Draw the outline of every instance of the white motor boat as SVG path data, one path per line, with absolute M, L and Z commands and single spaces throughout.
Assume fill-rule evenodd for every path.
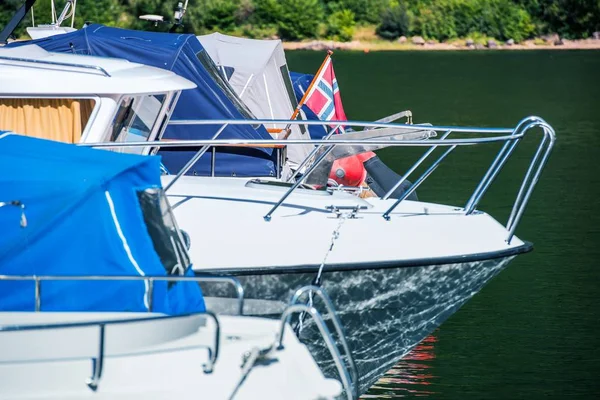
M 298 341 L 287 322 L 291 313 L 304 312 L 312 317 L 339 368 L 347 398 L 355 398 L 356 374 L 341 327 L 326 295 L 321 292 L 349 364 L 348 369 L 324 320 L 316 309 L 302 304 L 291 304 L 280 320 L 239 316 L 217 316 L 206 309 L 197 281 L 204 279 L 188 276 L 189 258 L 159 182 L 160 169 L 157 158 L 118 154 L 4 133 L 0 135 L 0 223 L 4 230 L 0 243 L 0 399 L 67 398 L 194 398 L 201 396 L 213 399 L 335 399 L 343 393 L 340 383 L 325 377 L 305 346 Z
M 276 349 L 274 340 L 280 322 L 264 318 L 232 316 L 220 316 L 215 321 L 205 315 L 166 316 L 158 314 L 45 312 L 39 313 L 0 312 L 0 399 L 82 399 L 86 398 L 107 399 L 170 399 L 174 398 L 189 399 L 200 397 L 214 399 L 300 399 L 304 400 L 335 399 L 341 395 L 342 389 L 338 381 L 325 378 L 305 346 L 300 344 L 288 324 L 282 348 Z
M 326 125 L 317 121 L 171 119 L 169 127 L 214 127 L 209 139 L 168 141 L 162 134 L 172 113 L 178 91 L 186 87 L 171 85 L 177 78 L 166 71 L 105 58 L 49 53 L 30 46 L 0 50 L 0 104 L 25 98 L 96 98 L 88 122 L 73 142 L 145 154 L 158 147 L 202 147 L 178 175 L 162 177 L 180 227 L 190 238 L 189 251 L 196 274 L 227 274 L 241 280 L 247 299 L 268 299 L 284 305 L 296 287 L 316 282 L 327 290 L 342 320 L 360 374 L 360 392 L 364 391 L 397 360 L 446 319 L 516 256 L 531 250 L 533 245 L 515 236 L 516 229 L 553 146 L 555 137 L 553 129 L 539 117 L 526 118 L 513 128 L 491 129 L 342 121 L 325 123 L 375 129 L 346 135 L 330 135 L 322 140 L 294 139 L 214 138 L 234 126 L 280 125 Z M 344 155 L 385 147 L 421 146 L 429 148 L 389 191 L 378 197 L 362 198 L 350 193 L 351 188 L 325 188 L 322 181 L 334 160 Z M 216 148 L 240 149 L 270 146 L 302 146 L 315 145 L 303 164 L 305 174 L 287 183 L 272 177 L 185 176 L 203 156 L 218 154 Z M 455 149 L 464 146 L 482 146 L 501 142 L 502 147 L 463 207 L 407 199 Z M 518 144 L 531 133 L 541 133 L 542 140 L 523 179 L 506 226 L 476 208 Z M 218 175 L 229 167 L 218 166 L 219 156 L 208 159 L 209 175 Z M 208 296 L 226 296 L 225 289 L 215 286 L 203 288 Z M 396 189 L 409 177 L 415 183 L 392 199 Z M 444 151 L 429 167 L 425 162 L 436 148 Z M 45 74 L 53 76 L 38 87 L 28 84 Z M 86 32 L 87 40 L 103 31 L 97 27 Z M 254 310 L 255 314 L 272 314 L 272 307 Z M 104 82 L 90 92 L 87 82 Z M 102 71 L 85 68 L 82 64 L 96 64 Z M 419 167 L 426 169 L 420 177 L 412 176 Z M 162 83 L 149 95 L 149 84 Z M 70 34 L 56 36 L 70 42 Z M 85 52 L 74 45 L 75 53 Z M 131 118 L 132 111 L 141 118 Z

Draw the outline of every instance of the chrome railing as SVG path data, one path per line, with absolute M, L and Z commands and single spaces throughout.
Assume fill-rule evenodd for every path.
M 350 375 L 342 360 L 342 357 L 337 347 L 329 329 L 325 323 L 319 311 L 314 307 L 303 304 L 294 304 L 287 307 L 282 314 L 281 319 L 281 325 L 278 336 L 276 340 L 277 349 L 283 349 L 282 343 L 287 322 L 291 316 L 296 313 L 304 313 L 310 315 L 317 327 L 321 335 L 324 340 L 339 373 L 348 400 L 354 399 L 354 392 L 352 382 Z
M 350 372 L 352 379 L 349 384 L 355 399 L 359 398 L 359 390 L 358 371 L 354 360 L 351 354 L 349 346 L 346 339 L 342 324 L 334 308 L 333 303 L 323 288 L 315 285 L 307 285 L 296 290 L 289 303 L 289 307 L 298 304 L 301 298 L 307 293 L 310 297 L 310 305 L 307 307 L 314 307 L 312 300 L 313 294 L 321 299 L 332 322 L 343 348 L 348 361 Z M 282 326 L 277 341 L 277 346 L 281 347 L 284 333 L 283 327 L 285 323 L 290 323 L 291 317 L 291 311 L 284 320 L 282 316 Z M 339 365 L 342 361 L 340 357 L 339 362 L 335 361 L 339 371 Z
M 465 215 L 471 215 L 521 140 L 531 131 L 538 127 L 542 132 L 542 139 L 524 177 L 506 227 L 508 234 L 506 240 L 509 244 L 533 191 L 546 164 L 556 138 L 553 128 L 541 118 L 532 116 L 524 119 L 514 128 L 488 128 L 415 125 L 376 122 L 352 121 L 258 120 L 170 120 L 169 125 L 214 125 L 219 126 L 216 136 L 227 126 L 234 125 L 278 124 L 284 126 L 289 124 L 304 125 L 316 125 L 334 127 L 322 140 L 309 139 L 305 140 L 293 139 L 278 140 L 272 139 L 221 139 L 107 143 L 85 143 L 80 145 L 100 148 L 145 147 L 167 148 L 174 147 L 202 147 L 196 155 L 205 153 L 209 146 L 252 146 L 256 147 L 277 145 L 282 146 L 312 144 L 319 147 L 328 146 L 318 157 L 316 151 L 311 152 L 301 163 L 302 167 L 310 165 L 302 177 L 294 183 L 290 187 L 274 205 L 263 218 L 267 221 L 271 220 L 273 214 L 283 203 L 306 179 L 336 146 L 363 145 L 389 147 L 431 147 L 425 153 L 381 199 L 387 199 L 433 152 L 439 146 L 449 147 L 411 186 L 397 201 L 383 213 L 382 217 L 388 221 L 393 210 L 430 176 L 456 147 L 498 143 L 505 143 L 470 197 L 464 209 Z M 342 139 L 337 134 L 333 141 L 333 133 L 342 126 L 348 126 L 365 128 L 397 128 L 408 132 L 420 130 L 443 133 L 439 139 L 386 140 L 382 139 Z M 458 139 L 448 139 L 449 134 L 479 135 L 480 136 Z M 168 184 L 169 189 L 184 173 L 180 173 Z
M 206 311 L 201 313 L 185 314 L 180 315 L 147 317 L 141 318 L 135 318 L 78 322 L 53 324 L 21 325 L 0 325 L 0 335 L 5 332 L 26 331 L 34 331 L 56 329 L 71 329 L 96 326 L 99 328 L 98 347 L 97 357 L 92 359 L 92 375 L 87 379 L 86 383 L 91 390 L 96 391 L 100 382 L 104 368 L 104 363 L 106 355 L 105 346 L 106 328 L 115 325 L 119 325 L 170 320 L 180 320 L 200 316 L 207 317 L 213 320 L 215 324 L 215 336 L 213 348 L 207 347 L 209 353 L 208 362 L 202 366 L 205 373 L 212 373 L 219 355 L 220 329 L 220 324 L 215 314 L 209 311 Z
M 83 71 L 74 71 L 72 72 L 91 73 L 95 73 L 100 74 L 105 77 L 111 77 L 107 70 L 97 65 L 93 65 L 73 63 L 61 62 L 44 60 L 36 59 L 32 59 L 16 57 L 0 56 L 0 61 L 4 61 L 4 64 L 13 63 L 22 63 L 29 64 L 35 68 L 43 68 L 49 66 L 61 67 L 78 68 Z
M 358 399 L 358 372 L 350 351 L 341 322 L 329 297 L 323 288 L 311 285 L 297 289 L 280 318 L 280 325 L 273 345 L 256 353 L 252 363 L 258 362 L 259 358 L 268 359 L 284 348 L 283 344 L 286 325 L 290 323 L 293 314 L 298 313 L 310 316 L 316 325 L 322 338 L 326 345 L 335 364 L 348 400 Z M 0 339 L 3 332 L 27 331 L 58 329 L 69 329 L 98 326 L 99 332 L 97 357 L 92 358 L 92 374 L 85 382 L 91 390 L 96 391 L 99 385 L 104 368 L 106 330 L 107 326 L 182 319 L 198 316 L 206 316 L 215 322 L 215 334 L 213 347 L 208 347 L 208 362 L 202 366 L 205 373 L 212 373 L 218 358 L 220 342 L 220 325 L 217 317 L 213 312 L 207 311 L 196 313 L 110 320 L 104 320 L 51 324 L 0 325 Z M 244 290 L 238 280 L 232 277 L 211 276 L 207 277 L 182 277 L 114 276 L 41 276 L 0 275 L 0 281 L 35 281 L 35 312 L 42 312 L 41 285 L 42 281 L 148 281 L 148 298 L 152 297 L 153 281 L 175 281 L 220 282 L 231 283 L 236 289 L 239 305 L 239 311 L 242 315 Z M 305 294 L 318 296 L 322 301 L 335 329 L 348 361 L 347 367 L 332 335 L 320 312 L 313 305 L 297 304 Z M 247 376 L 253 365 L 245 366 L 245 360 L 242 366 Z M 149 303 L 148 312 L 152 311 L 151 303 Z
M 235 288 L 238 305 L 238 314 L 243 315 L 244 299 L 244 290 L 239 280 L 234 277 L 226 276 L 129 276 L 107 276 L 97 275 L 83 276 L 39 275 L 0 275 L 0 281 L 34 281 L 35 309 L 36 312 L 42 311 L 42 281 L 140 281 L 147 282 L 148 286 L 147 294 L 148 300 L 147 312 L 152 312 L 152 298 L 154 283 L 156 281 L 178 282 L 183 281 L 190 281 L 200 283 L 206 283 L 210 282 L 221 283 L 229 283 Z

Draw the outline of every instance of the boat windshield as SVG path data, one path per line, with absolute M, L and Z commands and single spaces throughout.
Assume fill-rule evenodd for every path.
M 179 229 L 169 204 L 162 188 L 150 188 L 137 192 L 137 194 L 148 233 L 152 240 L 154 248 L 168 274 L 173 275 L 183 275 L 190 265 L 190 258 L 187 251 L 182 232 Z
M 120 104 L 110 131 L 109 141 L 114 142 L 135 142 L 148 141 L 155 125 L 166 98 L 166 94 L 150 94 L 152 95 L 132 96 L 127 96 L 123 98 Z M 145 149 L 140 146 L 135 148 L 121 148 L 120 151 L 131 153 L 144 153 Z

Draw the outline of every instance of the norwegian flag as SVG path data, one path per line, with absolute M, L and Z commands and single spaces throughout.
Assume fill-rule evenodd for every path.
M 316 114 L 320 120 L 328 121 L 332 120 L 341 121 L 347 120 L 343 107 L 339 90 L 332 63 L 331 57 L 329 57 L 318 75 L 315 79 L 315 82 L 307 96 L 304 104 Z

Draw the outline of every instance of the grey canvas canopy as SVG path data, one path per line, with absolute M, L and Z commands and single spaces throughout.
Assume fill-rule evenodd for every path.
M 217 33 L 197 36 L 202 45 L 242 100 L 257 118 L 274 119 L 290 119 L 297 105 L 282 45 L 280 40 L 255 40 L 230 36 Z M 289 146 L 287 150 L 287 156 L 292 166 L 299 163 L 306 157 L 313 147 L 307 144 L 306 146 Z M 293 126 L 289 139 L 311 139 L 304 126 Z M 286 127 L 273 125 L 266 128 L 272 132 Z

